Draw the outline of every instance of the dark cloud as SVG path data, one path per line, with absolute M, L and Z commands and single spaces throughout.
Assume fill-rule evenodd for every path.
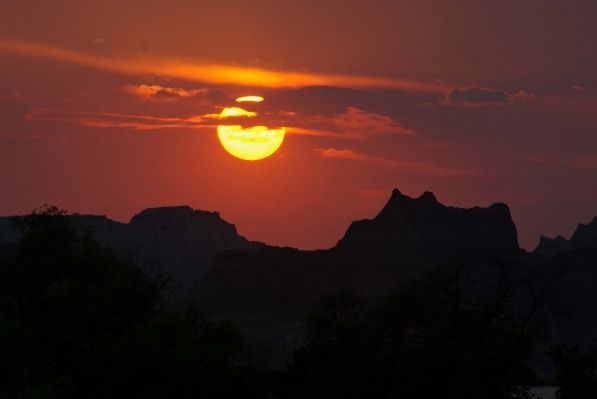
M 440 104 L 445 105 L 452 105 L 474 107 L 480 107 L 494 105 L 503 105 L 512 103 L 515 100 L 527 100 L 536 98 L 533 94 L 528 94 L 523 91 L 520 91 L 514 94 L 510 94 L 506 92 L 485 87 L 470 86 L 472 87 L 460 88 L 454 88 L 450 90 Z
M 312 86 L 294 90 L 287 90 L 278 94 L 267 97 L 263 104 L 264 108 L 269 111 L 292 111 L 307 115 L 333 115 L 342 113 L 346 111 L 347 107 L 352 107 L 370 111 L 378 108 L 383 101 L 377 93 L 359 90 L 342 88 L 327 86 Z
M 473 86 L 471 87 L 461 89 L 457 88 L 452 89 L 446 96 L 446 101 L 455 102 L 488 103 L 506 103 L 509 97 L 507 93 L 498 90 L 494 90 L 487 88 L 481 88 Z

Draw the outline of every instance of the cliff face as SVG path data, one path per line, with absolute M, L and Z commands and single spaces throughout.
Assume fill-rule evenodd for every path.
M 235 226 L 221 219 L 219 213 L 195 210 L 187 206 L 146 209 L 133 217 L 129 223 L 120 223 L 103 216 L 72 214 L 68 217 L 78 231 L 92 230 L 98 243 L 112 248 L 122 256 L 133 258 L 150 273 L 162 271 L 172 277 L 171 286 L 185 293 L 194 281 L 206 272 L 212 265 L 217 253 L 228 250 L 248 250 L 257 249 L 265 245 L 258 242 L 252 242 L 237 234 Z M 12 218 L 0 218 L 0 242 L 16 242 L 20 236 L 12 223 Z
M 585 225 L 580 223 L 570 240 L 568 240 L 559 235 L 554 239 L 543 236 L 540 236 L 540 242 L 537 248 L 532 252 L 534 253 L 552 257 L 564 252 L 586 247 L 587 248 L 597 248 L 597 216 L 594 216 L 591 222 Z

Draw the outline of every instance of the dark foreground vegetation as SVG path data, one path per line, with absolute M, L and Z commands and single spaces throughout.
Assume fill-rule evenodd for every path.
M 554 279 L 515 274 L 507 263 L 496 261 L 481 290 L 474 290 L 479 283 L 475 270 L 455 260 L 429 272 L 422 278 L 397 288 L 378 301 L 369 302 L 350 291 L 323 295 L 307 320 L 306 343 L 294 353 L 293 362 L 284 373 L 261 372 L 251 368 L 250 353 L 239 330 L 227 321 L 203 321 L 191 305 L 185 314 L 166 309 L 169 301 L 168 278 L 160 273 L 149 277 L 134 259 L 121 259 L 109 249 L 98 246 L 91 233 L 78 236 L 63 211 L 49 206 L 18 220 L 23 236 L 17 247 L 4 249 L 0 257 L 0 398 L 375 398 L 428 398 L 497 399 L 526 394 L 515 387 L 545 384 L 526 365 L 541 331 L 534 316 L 551 301 Z M 560 398 L 597 398 L 597 355 L 568 347 L 555 347 L 550 351 L 559 372 L 554 382 L 562 386 Z

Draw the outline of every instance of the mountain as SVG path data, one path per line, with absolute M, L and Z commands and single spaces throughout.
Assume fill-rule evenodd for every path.
M 513 222 L 507 205 L 500 203 L 493 204 L 488 208 L 476 208 L 466 209 L 445 206 L 439 203 L 433 193 L 426 192 L 416 199 L 401 194 L 398 189 L 394 189 L 388 203 L 374 219 L 353 222 L 344 236 L 335 247 L 336 251 L 355 253 L 402 251 L 490 250 L 503 251 L 519 251 L 516 228 Z
M 551 257 L 555 256 L 563 252 L 577 249 L 585 247 L 592 248 L 597 248 L 597 216 L 594 216 L 591 222 L 585 225 L 580 223 L 570 240 L 567 240 L 563 237 L 559 235 L 553 239 L 540 235 L 540 243 L 533 253 Z
M 411 198 L 394 189 L 391 197 L 379 214 L 373 219 L 355 221 L 334 247 L 327 250 L 303 251 L 297 249 L 267 246 L 255 251 L 228 251 L 218 254 L 213 267 L 199 278 L 177 305 L 184 308 L 193 299 L 202 315 L 210 318 L 226 316 L 236 322 L 251 339 L 252 346 L 264 348 L 258 355 L 260 368 L 282 368 L 290 360 L 291 350 L 301 344 L 300 336 L 296 332 L 296 324 L 302 322 L 319 295 L 325 292 L 355 289 L 368 298 L 378 298 L 400 283 L 421 275 L 424 271 L 447 262 L 457 261 L 482 263 L 495 258 L 505 259 L 521 257 L 526 251 L 519 249 L 516 229 L 507 206 L 503 204 L 495 204 L 487 208 L 463 209 L 441 205 L 432 193 L 427 192 L 418 198 Z M 254 331 L 258 324 L 260 333 Z
M 263 247 L 263 243 L 249 241 L 238 234 L 234 225 L 223 220 L 217 212 L 195 210 L 187 206 L 146 209 L 133 217 L 129 223 L 122 223 L 111 220 L 104 216 L 72 214 L 68 216 L 77 231 L 92 230 L 96 240 L 102 245 L 110 247 L 122 256 L 130 257 L 144 267 L 148 273 L 163 271 L 173 278 L 170 287 L 179 289 L 184 294 L 192 284 L 212 266 L 217 253 L 229 250 L 253 250 Z M 7 243 L 19 241 L 19 232 L 14 225 L 12 217 L 1 217 L 0 222 L 0 242 Z
M 458 258 L 478 261 L 490 253 L 510 258 L 525 252 L 518 247 L 516 227 L 505 204 L 495 204 L 487 208 L 464 209 L 445 206 L 439 203 L 430 191 L 415 199 L 401 194 L 399 190 L 394 190 L 387 204 L 374 219 L 354 221 L 335 247 L 328 250 L 302 251 L 296 249 L 266 246 L 257 251 L 228 251 L 217 255 L 213 268 L 197 281 L 188 293 L 203 307 L 204 313 L 211 315 L 230 311 L 242 313 L 266 313 L 279 320 L 290 321 L 300 320 L 318 294 L 325 291 L 357 288 L 363 292 L 380 294 L 390 287 L 450 259 Z

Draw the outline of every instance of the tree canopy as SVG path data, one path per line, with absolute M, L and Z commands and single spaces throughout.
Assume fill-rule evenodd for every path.
M 164 274 L 147 275 L 133 259 L 124 259 L 95 242 L 92 232 L 78 233 L 71 224 L 66 212 L 55 207 L 44 207 L 16 221 L 23 235 L 12 256 L 0 262 L 0 389 L 1 398 L 193 398 L 250 397 L 254 393 L 248 373 L 238 366 L 247 350 L 239 330 L 229 322 L 204 322 L 195 314 L 184 315 L 163 310 L 166 303 L 168 278 Z

